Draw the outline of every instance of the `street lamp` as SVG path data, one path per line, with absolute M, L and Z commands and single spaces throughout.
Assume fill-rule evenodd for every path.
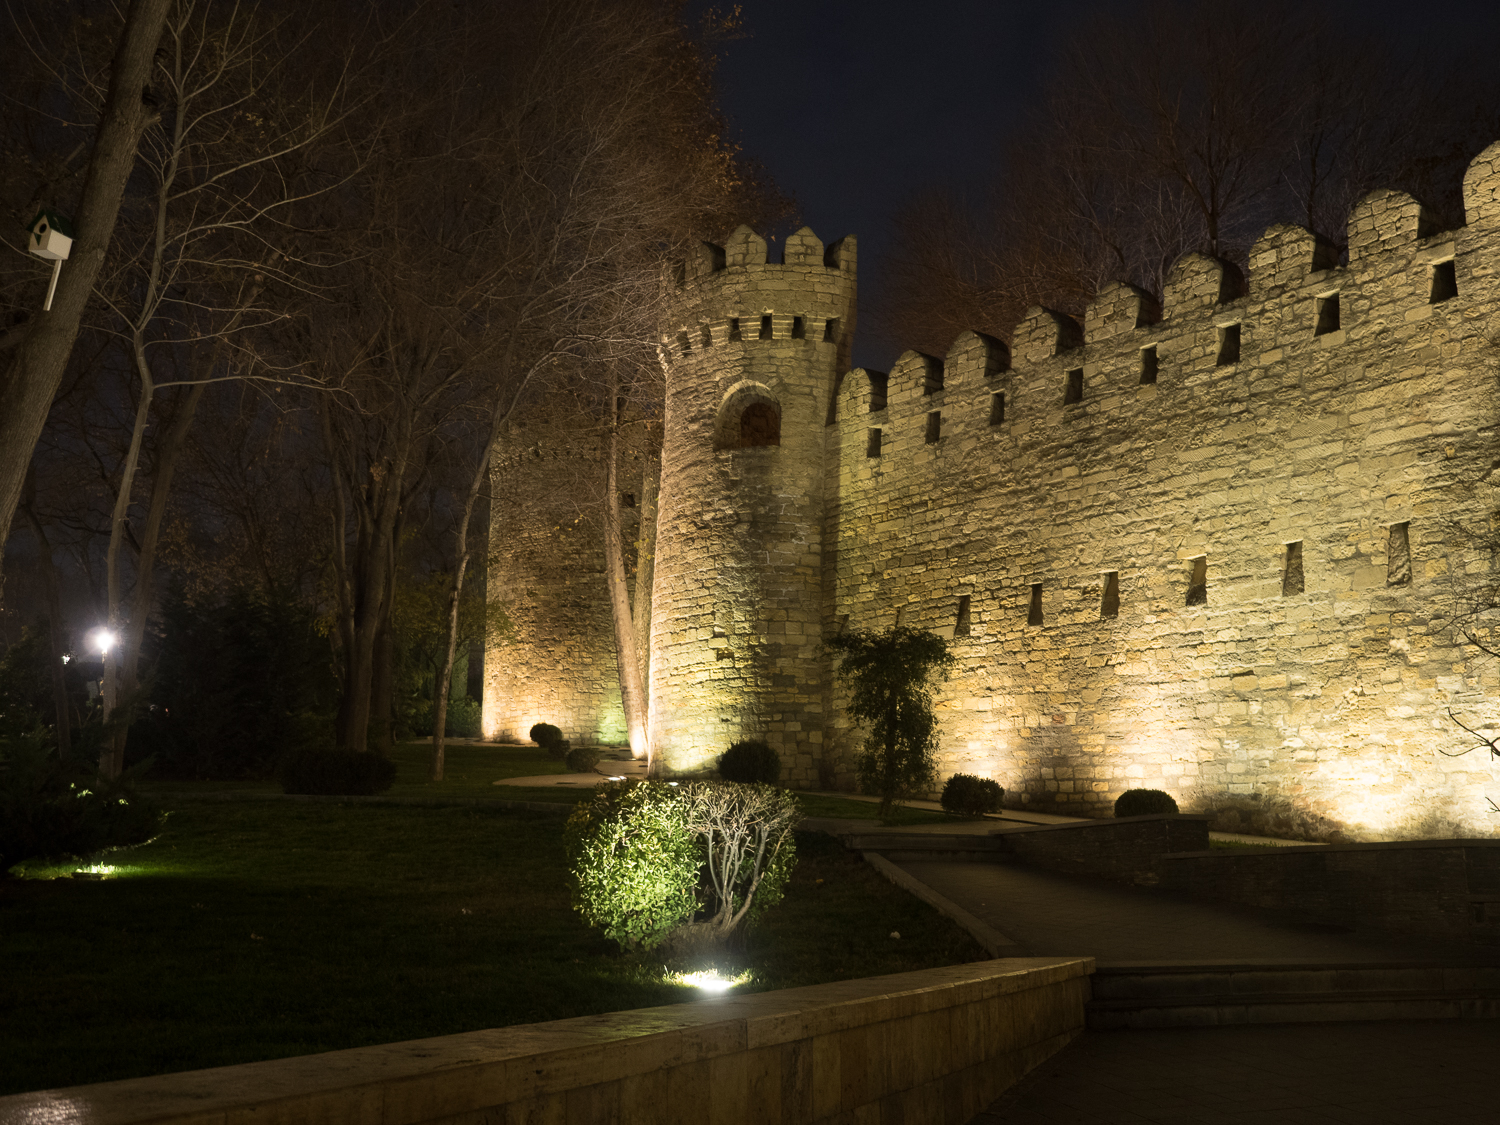
M 110 630 L 102 627 L 92 631 L 89 636 L 91 645 L 102 655 L 106 656 L 117 640 L 116 634 Z

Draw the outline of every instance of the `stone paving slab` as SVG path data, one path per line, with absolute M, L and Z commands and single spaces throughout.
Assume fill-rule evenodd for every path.
M 1105 962 L 1237 960 L 1249 961 L 1346 962 L 1392 962 L 1453 956 L 1451 947 L 1372 934 L 1341 932 L 1305 926 L 1251 908 L 1193 900 L 1161 891 L 1039 871 L 1019 865 L 910 861 L 899 865 L 924 884 L 1037 955 L 1091 955 Z
M 1500 1120 L 1500 1086 L 1495 1059 L 1500 1051 L 1500 1020 L 1447 1020 L 1089 1032 L 1052 1058 L 971 1121 L 969 1125 L 1357 1125 L 1491 1125 Z

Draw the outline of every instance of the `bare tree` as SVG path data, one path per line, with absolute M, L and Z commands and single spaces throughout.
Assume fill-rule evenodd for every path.
M 108 84 L 97 119 L 87 170 L 74 218 L 77 235 L 67 266 L 61 273 L 52 310 L 39 314 L 18 343 L 0 386 L 0 528 L 10 528 L 33 451 L 69 359 L 89 299 L 104 262 L 141 136 L 159 118 L 149 96 L 156 52 L 172 0 L 131 0 L 109 73 Z M 13 31 L 9 37 L 14 45 L 39 40 Z

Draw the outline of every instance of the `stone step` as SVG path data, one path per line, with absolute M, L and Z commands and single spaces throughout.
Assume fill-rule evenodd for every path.
M 1487 964 L 1407 963 L 1397 964 L 1280 965 L 1276 964 L 1103 965 L 1092 976 L 1092 998 L 1087 1009 L 1088 1028 L 1108 1029 L 1408 1019 L 1500 1018 L 1500 966 Z

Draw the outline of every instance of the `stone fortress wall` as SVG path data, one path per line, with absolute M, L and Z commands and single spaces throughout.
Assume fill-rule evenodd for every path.
M 765 240 L 742 226 L 721 248 L 706 246 L 678 280 L 675 328 L 661 342 L 667 385 L 653 589 L 650 678 L 650 739 L 674 770 L 707 767 L 735 739 L 764 738 L 780 751 L 786 780 L 801 785 L 816 784 L 827 715 L 828 671 L 820 646 L 826 623 L 823 547 L 830 450 L 829 408 L 841 372 L 846 369 L 854 324 L 855 244 L 852 237 L 826 247 L 806 228 L 786 240 L 783 263 L 768 263 Z
M 503 606 L 511 625 L 511 635 L 486 653 L 482 729 L 487 738 L 525 740 L 533 723 L 551 722 L 576 742 L 623 743 L 626 739 L 598 513 L 605 477 L 603 432 L 570 403 L 546 402 L 509 428 L 491 466 L 490 553 L 485 596 Z M 627 558 L 636 559 L 642 512 L 652 499 L 642 478 L 651 441 L 641 425 L 626 427 L 617 474 L 633 502 L 621 507 L 622 531 Z
M 1351 214 L 1347 265 L 1306 230 L 1275 225 L 1252 247 L 1246 278 L 1228 264 L 1191 254 L 1177 264 L 1161 301 L 1123 284 L 1100 293 L 1081 322 L 1033 308 L 1006 344 L 966 332 L 942 359 L 907 352 L 888 375 L 845 369 L 854 308 L 853 239 L 824 250 L 808 230 L 789 240 L 784 264 L 766 263 L 764 244 L 745 228 L 683 269 L 663 353 L 668 389 L 651 635 L 652 737 L 670 768 L 697 769 L 737 737 L 764 737 L 780 748 L 793 784 L 847 780 L 858 741 L 818 638 L 837 628 L 928 627 L 952 639 L 960 664 L 940 691 L 942 776 L 961 769 L 1000 780 L 1011 804 L 1101 815 L 1124 788 L 1163 787 L 1191 810 L 1239 804 L 1250 821 L 1269 809 L 1308 829 L 1345 828 L 1373 838 L 1422 830 L 1500 831 L 1487 803 L 1497 786 L 1485 756 L 1444 757 L 1466 743 L 1444 712 L 1485 723 L 1500 673 L 1456 643 L 1449 626 L 1458 586 L 1490 565 L 1452 527 L 1458 521 L 1487 526 L 1495 506 L 1500 236 L 1500 144 L 1475 158 L 1465 182 L 1466 227 L 1432 232 L 1420 204 L 1397 192 L 1373 192 Z M 780 411 L 780 446 L 740 448 L 738 420 L 755 404 Z

